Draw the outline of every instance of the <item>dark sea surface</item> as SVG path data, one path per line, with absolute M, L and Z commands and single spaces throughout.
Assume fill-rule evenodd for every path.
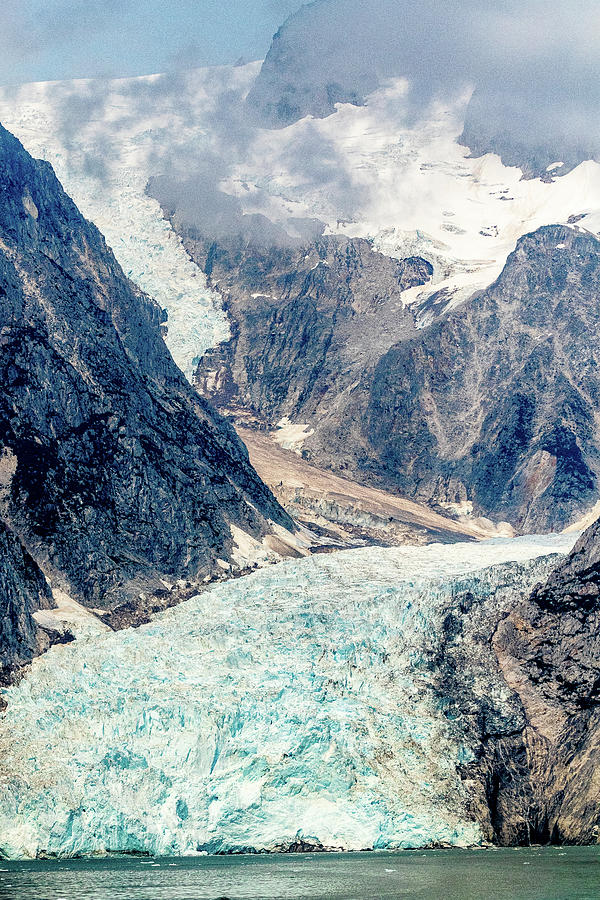
M 8 862 L 0 860 L 0 898 L 14 900 L 156 900 L 223 900 L 261 900 L 306 898 L 312 900 L 355 900 L 397 898 L 422 898 L 428 900 L 594 900 L 600 899 L 600 847 L 464 851 L 450 850 L 389 853 L 313 854 L 144 859 L 140 858 L 116 858 L 96 860 Z

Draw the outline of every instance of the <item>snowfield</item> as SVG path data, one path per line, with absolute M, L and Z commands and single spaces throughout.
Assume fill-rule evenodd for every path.
M 244 213 L 261 213 L 293 234 L 301 233 L 305 219 L 320 220 L 326 232 L 369 238 L 380 252 L 399 257 L 420 254 L 436 268 L 431 285 L 406 291 L 406 303 L 422 304 L 432 292 L 442 291 L 451 306 L 494 281 L 520 236 L 543 225 L 565 223 L 600 234 L 600 165 L 589 161 L 560 178 L 560 159 L 549 170 L 550 183 L 523 179 L 519 169 L 505 167 L 495 155 L 474 159 L 456 142 L 462 130 L 469 93 L 446 105 L 424 109 L 420 121 L 408 121 L 407 81 L 394 79 L 372 94 L 365 106 L 340 105 L 336 113 L 324 119 L 307 118 L 275 132 L 258 128 L 247 117 L 243 101 L 261 65 L 255 64 L 103 82 L 83 81 L 32 84 L 0 91 L 0 121 L 23 141 L 28 151 L 51 162 L 68 193 L 105 234 L 125 272 L 169 312 L 167 342 L 178 364 L 190 378 L 195 358 L 228 336 L 228 325 L 217 296 L 208 290 L 203 273 L 190 261 L 180 241 L 145 190 L 149 177 L 162 174 L 193 178 L 238 200 Z M 199 201 L 198 219 L 202 227 L 202 205 Z
M 480 828 L 467 813 L 467 794 L 457 768 L 474 756 L 460 719 L 449 715 L 432 662 L 444 639 L 442 623 L 462 592 L 471 591 L 477 608 L 494 588 L 507 602 L 545 576 L 556 560 L 529 561 L 544 554 L 569 551 L 576 535 L 409 548 L 355 550 L 291 561 L 212 588 L 139 628 L 81 637 L 38 658 L 22 682 L 4 691 L 9 706 L 0 721 L 0 854 L 13 858 L 132 851 L 166 855 L 285 847 L 297 839 L 348 849 L 417 847 L 438 843 L 460 846 L 481 844 Z M 511 693 L 498 672 L 480 672 L 474 662 L 473 692 L 501 704 Z

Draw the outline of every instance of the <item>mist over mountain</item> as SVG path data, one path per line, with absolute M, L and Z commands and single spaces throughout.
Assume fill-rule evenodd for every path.
M 403 0 L 317 0 L 292 15 L 278 31 L 247 102 L 268 127 L 284 127 L 308 114 L 322 118 L 334 112 L 336 103 L 362 104 L 375 88 L 393 76 L 409 80 L 409 116 L 418 117 L 433 100 L 446 100 L 466 88 L 475 89 L 475 98 L 467 116 L 464 140 L 477 154 L 498 151 L 507 164 L 529 163 L 534 171 L 565 156 L 571 165 L 599 154 L 600 130 L 597 113 L 600 91 L 595 59 L 599 48 L 600 20 L 597 4 L 588 0 L 577 0 L 573 3 L 505 0 L 497 4 L 484 0 L 451 0 L 443 4 L 430 0 L 416 4 Z
M 0 126 L 0 335 L 0 530 L 4 563 L 0 574 L 10 600 L 0 632 L 0 681 L 44 645 L 31 618 L 34 611 L 56 605 L 46 583 L 84 605 L 108 612 L 128 604 L 130 612 L 144 605 L 144 599 L 180 579 L 212 577 L 235 555 L 233 526 L 259 542 L 277 525 L 291 528 L 292 523 L 249 464 L 247 453 L 231 427 L 192 390 L 168 353 L 161 336 L 161 309 L 126 278 L 98 230 L 79 213 L 47 163 L 34 160 L 16 139 Z

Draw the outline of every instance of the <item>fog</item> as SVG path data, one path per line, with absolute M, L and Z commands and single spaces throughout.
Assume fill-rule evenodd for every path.
M 451 0 L 318 0 L 301 8 L 278 32 L 248 102 L 262 123 L 279 128 L 309 113 L 320 117 L 332 113 L 336 99 L 360 103 L 384 79 L 398 75 L 410 79 L 410 114 L 417 118 L 433 98 L 443 99 L 466 85 L 475 88 L 475 98 L 467 124 L 467 132 L 480 153 L 502 137 L 506 155 L 510 144 L 537 151 L 546 146 L 581 158 L 600 147 L 600 6 L 596 0 Z
M 498 151 L 505 163 L 520 166 L 526 175 L 543 175 L 550 162 L 563 161 L 562 175 L 584 159 L 600 157 L 600 7 L 596 0 L 520 0 L 419 0 L 317 0 L 292 15 L 276 34 L 264 64 L 232 88 L 231 70 L 213 70 L 202 110 L 190 90 L 182 60 L 162 78 L 124 82 L 119 88 L 125 111 L 115 127 L 96 130 L 82 155 L 81 136 L 92 122 L 105 116 L 110 83 L 100 80 L 60 88 L 60 128 L 63 147 L 74 154 L 84 174 L 105 180 L 128 124 L 175 110 L 182 121 L 197 123 L 187 143 L 176 134 L 161 133 L 153 143 L 149 191 L 185 226 L 198 226 L 212 236 L 243 234 L 250 240 L 281 243 L 320 233 L 320 223 L 274 223 L 262 215 L 245 215 L 242 202 L 230 196 L 222 186 L 232 171 L 255 153 L 257 137 L 267 128 L 279 129 L 308 114 L 319 117 L 335 114 L 336 102 L 368 103 L 369 94 L 392 77 L 404 77 L 410 87 L 402 102 L 402 124 L 418 125 L 434 101 L 446 101 L 473 90 L 462 139 L 475 155 Z M 360 190 L 330 141 L 310 122 L 298 132 L 291 132 L 280 161 L 294 183 L 325 191 L 341 218 L 350 217 L 361 202 Z

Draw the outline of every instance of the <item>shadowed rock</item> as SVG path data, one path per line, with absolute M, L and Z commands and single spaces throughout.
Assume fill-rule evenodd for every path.
M 193 579 L 220 571 L 216 559 L 229 560 L 232 548 L 231 523 L 259 539 L 270 530 L 269 520 L 289 528 L 291 522 L 249 464 L 247 452 L 231 427 L 190 387 L 168 353 L 161 336 L 162 311 L 126 278 L 98 230 L 86 221 L 62 189 L 49 164 L 31 159 L 17 140 L 1 128 L 0 143 L 0 514 L 51 582 L 85 605 L 107 609 L 183 577 Z M 25 611 L 12 617 L 25 645 L 36 643 Z M 28 591 L 12 592 L 4 602 L 23 607 Z

